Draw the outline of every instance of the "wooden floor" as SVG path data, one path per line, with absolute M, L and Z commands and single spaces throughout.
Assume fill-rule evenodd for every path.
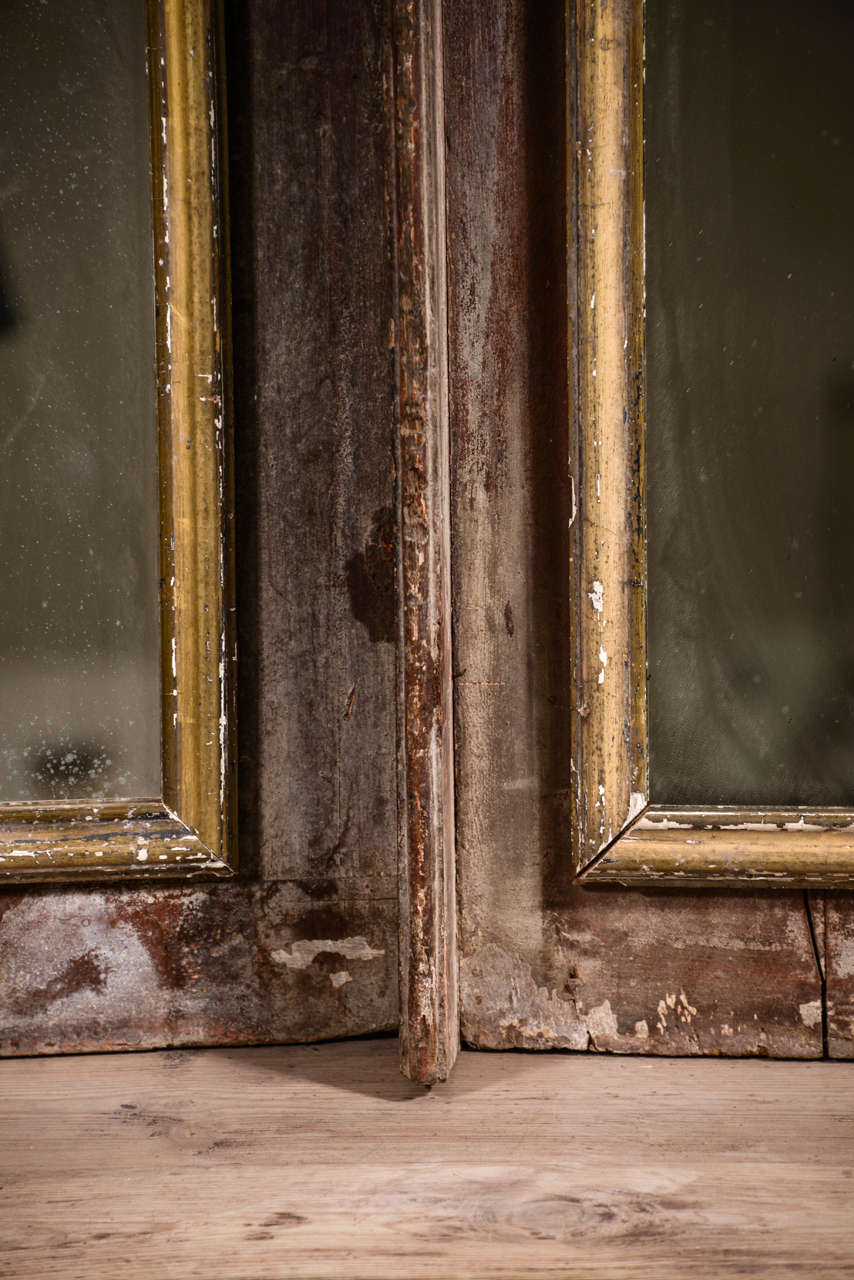
M 7 1278 L 176 1278 L 379 1277 L 605 1277 L 854 1276 L 854 1064 L 632 1059 L 581 1055 L 463 1054 L 450 1083 L 426 1092 L 397 1076 L 395 1040 L 376 1040 L 307 1047 L 218 1050 L 0 1062 L 0 1275 Z

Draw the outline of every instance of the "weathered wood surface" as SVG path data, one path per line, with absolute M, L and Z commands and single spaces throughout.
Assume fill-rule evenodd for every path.
M 570 467 L 573 498 L 570 516 L 570 642 L 572 657 L 572 836 L 576 863 L 584 866 L 623 831 L 648 800 L 644 418 L 643 407 L 643 0 L 613 0 L 610 4 L 581 3 L 569 9 L 569 125 L 573 140 L 566 206 L 570 285 L 571 413 Z
M 452 664 L 451 637 L 445 204 L 441 0 L 397 0 L 393 6 L 394 117 L 395 135 L 394 207 L 396 262 L 395 348 L 397 353 L 400 637 L 400 863 L 401 1063 L 404 1074 L 425 1084 L 447 1078 L 459 1046 L 454 843 Z
M 587 1047 L 635 1053 L 708 1053 L 811 1057 L 822 1053 L 821 981 L 801 892 L 635 891 L 573 887 L 570 839 L 570 527 L 574 501 L 569 476 L 565 166 L 565 29 L 562 3 L 460 1 L 445 12 L 445 58 L 449 259 L 450 373 L 453 494 L 456 762 L 463 1035 L 481 1047 Z
M 823 933 L 827 1007 L 826 1011 L 828 1055 L 833 1058 L 854 1059 L 854 895 L 829 892 L 814 896 L 817 900 L 813 908 L 813 917 L 822 921 Z
M 217 0 L 196 0 L 191 4 L 161 0 L 153 6 L 151 69 L 160 67 L 160 84 L 152 102 L 152 120 L 159 436 L 162 779 L 165 806 L 179 817 L 214 856 L 236 863 L 236 629 L 234 619 L 234 447 L 229 297 L 226 133 L 221 8 Z
M 620 1059 L 570 1055 L 461 1055 L 449 1084 L 426 1092 L 400 1078 L 394 1039 L 304 1048 L 224 1050 L 5 1063 L 0 1112 L 0 1173 L 5 1208 L 0 1233 L 0 1272 L 20 1280 L 93 1280 L 203 1276 L 210 1280 L 276 1280 L 280 1277 L 542 1278 L 618 1280 L 780 1276 L 817 1280 L 854 1275 L 854 1221 L 851 1204 L 854 1127 L 849 1070 L 844 1064 Z
M 391 1028 L 397 1025 L 397 910 L 394 555 L 392 288 L 384 166 L 389 152 L 387 103 L 383 82 L 388 45 L 387 6 L 379 0 L 317 5 L 234 0 L 226 7 L 233 247 L 239 652 L 240 879 L 214 886 L 5 891 L 0 898 L 0 1044 L 6 1053 L 317 1038 Z
M 651 806 L 593 863 L 584 878 L 630 885 L 652 885 L 656 880 L 685 885 L 749 887 L 751 883 L 793 885 L 816 889 L 854 886 L 854 811 L 838 809 L 711 808 Z

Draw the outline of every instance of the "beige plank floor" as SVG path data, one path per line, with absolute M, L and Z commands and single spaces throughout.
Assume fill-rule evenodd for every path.
M 398 1078 L 394 1040 L 312 1046 L 0 1061 L 0 1273 L 3 1277 L 273 1279 L 280 1277 L 581 1277 L 854 1277 L 854 1064 L 609 1058 L 584 1055 L 462 1054 L 451 1083 L 428 1092 Z

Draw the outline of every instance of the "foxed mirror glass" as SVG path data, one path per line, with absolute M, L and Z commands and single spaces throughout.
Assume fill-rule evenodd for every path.
M 161 788 L 159 566 L 153 207 L 147 14 L 143 0 L 5 0 L 0 9 L 0 594 L 0 802 L 154 796 Z
M 650 800 L 672 804 L 851 805 L 854 800 L 854 170 L 854 104 L 849 53 L 854 45 L 854 6 L 821 0 L 805 9 L 789 0 L 646 0 L 644 113 L 646 280 L 648 619 Z
M 222 27 L 219 0 L 9 0 L 0 7 L 0 386 L 0 879 L 22 882 L 232 874 L 235 844 L 233 536 L 226 190 L 220 127 L 223 114 Z
M 569 105 L 580 136 L 572 161 L 577 219 L 577 375 L 571 461 L 578 513 L 571 528 L 573 601 L 573 854 L 579 875 L 595 883 L 844 887 L 854 886 L 854 676 L 849 653 L 854 619 L 850 496 L 854 303 L 850 226 L 854 189 L 847 158 L 854 136 L 845 53 L 854 27 L 848 8 L 823 2 L 806 12 L 790 3 L 615 0 L 576 8 L 576 96 Z

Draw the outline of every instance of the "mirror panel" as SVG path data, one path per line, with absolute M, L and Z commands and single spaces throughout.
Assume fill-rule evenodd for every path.
M 649 727 L 652 801 L 662 804 L 850 805 L 854 799 L 854 242 L 851 229 L 854 212 L 854 112 L 849 85 L 854 8 L 821 0 L 808 13 L 791 1 L 646 0 L 645 124 Z
M 3 0 L 0 23 L 0 477 L 0 802 L 155 796 L 161 791 L 159 559 L 150 98 L 146 65 L 147 17 L 143 0 Z

